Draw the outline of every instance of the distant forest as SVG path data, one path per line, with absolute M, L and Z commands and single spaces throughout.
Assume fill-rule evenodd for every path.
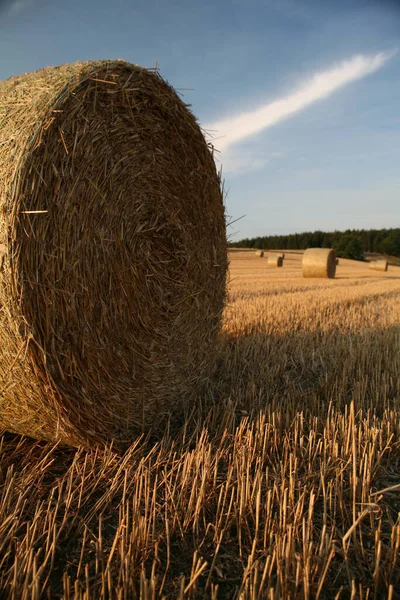
M 358 260 L 364 260 L 364 253 L 376 253 L 393 256 L 400 257 L 400 228 L 394 229 L 349 230 L 329 232 L 319 231 L 299 233 L 287 235 L 277 235 L 243 239 L 238 242 L 231 242 L 229 246 L 238 248 L 273 249 L 305 249 L 311 247 L 319 247 L 334 248 L 338 257 L 351 258 Z

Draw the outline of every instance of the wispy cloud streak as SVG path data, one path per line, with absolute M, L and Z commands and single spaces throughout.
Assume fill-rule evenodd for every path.
M 230 146 L 260 132 L 265 129 L 302 110 L 319 100 L 326 98 L 339 89 L 350 83 L 363 78 L 377 71 L 384 66 L 387 61 L 394 56 L 397 50 L 392 52 L 381 52 L 374 55 L 357 55 L 328 70 L 316 74 L 293 93 L 265 105 L 253 111 L 247 112 L 234 117 L 218 121 L 205 127 L 205 130 L 211 133 L 215 139 L 215 146 L 220 150 L 224 150 Z

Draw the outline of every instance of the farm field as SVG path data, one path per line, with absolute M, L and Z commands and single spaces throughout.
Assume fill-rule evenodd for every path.
M 231 253 L 229 293 L 220 340 L 215 374 L 184 415 L 174 415 L 165 431 L 138 439 L 122 457 L 110 449 L 89 451 L 64 449 L 4 432 L 0 442 L 0 598 L 34 600 L 41 598 L 143 600 L 167 598 L 254 599 L 400 599 L 400 267 L 390 267 L 388 273 L 371 271 L 367 264 L 340 259 L 335 280 L 301 278 L 301 254 L 287 252 L 283 268 L 267 268 L 267 260 L 247 251 Z

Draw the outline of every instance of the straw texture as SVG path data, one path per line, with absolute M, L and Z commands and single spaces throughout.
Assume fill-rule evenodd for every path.
M 15 432 L 76 445 L 110 441 L 125 443 L 187 402 L 193 391 L 209 377 L 225 298 L 227 259 L 223 197 L 212 154 L 193 115 L 159 74 L 121 61 L 101 61 L 50 68 L 0 82 L 0 426 Z
M 333 249 L 325 248 L 309 248 L 303 253 L 302 268 L 303 277 L 328 278 L 334 278 L 336 270 L 336 257 Z
M 256 255 L 260 257 L 264 257 L 264 251 L 260 250 L 257 250 L 256 253 Z
M 374 269 L 375 270 L 386 272 L 388 269 L 388 261 L 385 259 L 380 259 L 370 263 L 370 268 Z
M 270 267 L 274 268 L 283 266 L 283 259 L 281 255 L 272 255 L 268 257 L 268 259 L 267 266 Z

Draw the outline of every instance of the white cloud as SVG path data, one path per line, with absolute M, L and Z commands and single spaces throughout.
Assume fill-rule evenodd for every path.
M 299 4 L 298 0 L 267 0 L 266 5 L 267 3 L 268 8 L 281 14 L 286 17 L 310 21 L 315 19 L 315 7 L 312 12 L 303 4 Z
M 253 111 L 247 112 L 234 117 L 218 121 L 203 128 L 215 138 L 215 146 L 222 151 L 246 138 L 252 136 L 313 104 L 316 101 L 327 97 L 337 90 L 350 83 L 373 73 L 380 69 L 398 50 L 391 52 L 383 52 L 373 55 L 357 55 L 328 70 L 316 74 L 293 93 L 269 103 Z
M 275 159 L 281 158 L 283 154 L 279 152 L 272 152 L 268 154 L 264 152 L 253 151 L 249 149 L 235 148 L 233 149 L 229 149 L 225 152 L 224 152 L 222 165 L 224 175 L 228 173 L 241 174 L 248 173 L 262 168 Z
M 14 15 L 18 14 L 24 10 L 26 8 L 32 4 L 33 0 L 14 0 L 11 5 L 9 11 L 9 15 Z

